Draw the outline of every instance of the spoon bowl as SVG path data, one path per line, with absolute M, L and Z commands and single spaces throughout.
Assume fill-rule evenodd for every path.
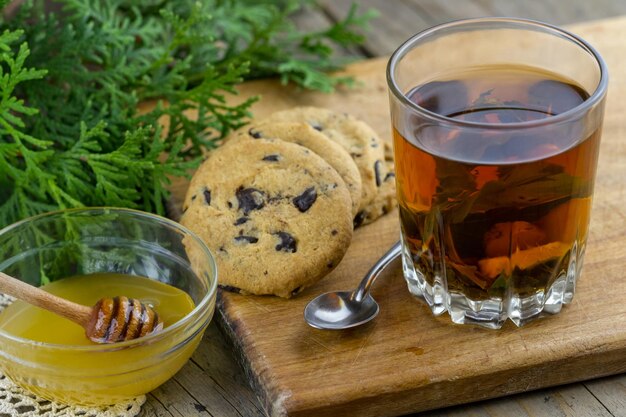
M 362 301 L 357 301 L 353 299 L 353 292 L 347 291 L 340 292 L 328 292 L 317 297 L 307 304 L 304 312 L 306 321 L 313 327 L 320 329 L 345 329 L 358 326 L 371 320 L 377 316 L 379 312 L 379 306 L 375 300 L 368 293 Z
M 304 309 L 304 319 L 311 326 L 318 329 L 338 330 L 352 328 L 368 322 L 377 316 L 379 312 L 379 307 L 377 303 L 369 293 L 371 286 L 383 270 L 395 259 L 401 254 L 401 242 L 396 242 L 371 268 L 354 291 L 329 292 L 321 295 L 310 301 Z

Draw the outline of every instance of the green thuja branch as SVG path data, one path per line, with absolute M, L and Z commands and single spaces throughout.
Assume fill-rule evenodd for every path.
M 360 15 L 354 7 L 344 20 L 321 31 L 306 33 L 296 30 L 288 16 L 313 2 L 305 0 L 206 0 L 202 1 L 58 0 L 54 12 L 44 0 L 27 0 L 17 9 L 0 19 L 0 227 L 30 215 L 61 208 L 88 206 L 125 206 L 164 214 L 170 179 L 187 175 L 198 163 L 204 152 L 219 145 L 222 138 L 248 121 L 253 98 L 233 104 L 229 97 L 237 94 L 237 86 L 247 79 L 274 76 L 310 89 L 331 91 L 338 85 L 353 83 L 349 78 L 331 76 L 328 72 L 339 68 L 346 61 L 335 56 L 333 46 L 350 46 L 363 40 L 361 30 L 372 16 L 371 12 Z

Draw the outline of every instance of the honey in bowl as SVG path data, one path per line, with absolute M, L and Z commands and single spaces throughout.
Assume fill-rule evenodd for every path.
M 114 273 L 101 273 L 90 275 L 76 276 L 56 281 L 40 288 L 48 292 L 83 305 L 93 305 L 103 297 L 113 297 L 120 294 L 136 299 L 156 310 L 163 321 L 166 327 L 176 322 L 194 309 L 194 303 L 188 294 L 177 288 L 148 278 Z M 0 315 L 0 329 L 15 336 L 40 342 L 67 345 L 94 345 L 85 335 L 84 328 L 75 323 L 53 313 L 18 300 L 4 310 Z
M 0 371 L 17 384 L 42 398 L 70 405 L 97 406 L 121 403 L 153 390 L 173 376 L 188 360 L 200 342 L 215 310 L 217 282 L 217 271 L 212 255 L 201 240 L 191 232 L 173 221 L 147 213 L 121 208 L 83 208 L 43 214 L 17 223 L 0 231 L 0 271 L 37 287 L 46 278 L 54 282 L 45 289 L 88 307 L 102 297 L 119 296 L 131 297 L 152 305 L 165 322 L 165 327 L 156 333 L 130 340 L 107 344 L 88 342 L 82 328 L 60 332 L 61 326 L 75 326 L 71 323 L 52 325 L 46 317 L 45 328 L 37 327 L 38 317 L 18 312 L 20 303 L 16 302 L 4 314 L 0 312 Z M 43 343 L 41 337 L 49 338 Z
M 93 405 L 118 402 L 141 394 L 157 387 L 180 369 L 196 346 L 200 338 L 189 344 L 174 357 L 158 357 L 168 343 L 176 344 L 167 338 L 150 342 L 148 337 L 145 345 L 129 348 L 120 343 L 120 349 L 108 349 L 97 351 L 80 349 L 97 346 L 85 336 L 84 327 L 50 312 L 17 300 L 0 313 L 0 330 L 8 335 L 40 343 L 56 345 L 54 349 L 38 350 L 35 342 L 32 349 L 21 349 L 14 354 L 22 360 L 2 367 L 2 371 L 23 387 L 45 398 L 73 404 Z M 100 273 L 71 277 L 55 281 L 42 287 L 46 291 L 84 305 L 92 305 L 101 298 L 120 294 L 140 300 L 144 304 L 152 306 L 162 319 L 166 329 L 183 318 L 194 309 L 194 302 L 188 294 L 180 289 L 148 278 L 115 273 Z M 135 373 L 131 383 L 116 384 L 115 379 L 127 372 Z M 36 379 L 49 379 L 54 372 L 56 381 L 45 387 Z M 59 365 L 56 370 L 45 369 L 46 362 Z M 83 371 L 81 378 L 73 378 L 73 373 Z M 11 355 L 11 345 L 6 352 Z M 146 362 L 145 367 L 139 365 Z

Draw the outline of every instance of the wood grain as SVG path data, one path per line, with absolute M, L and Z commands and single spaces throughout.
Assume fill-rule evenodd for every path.
M 456 407 L 449 409 L 426 413 L 422 413 L 420 417 L 491 417 L 495 416 L 520 417 L 570 416 L 583 417 L 610 417 L 615 416 L 601 404 L 595 398 L 582 384 L 573 384 L 555 389 L 544 390 L 540 392 L 527 393 L 489 401 L 485 401 L 465 407 Z
M 622 119 L 626 106 L 620 101 L 621 92 L 626 92 L 625 62 L 621 59 L 626 20 L 619 19 L 572 28 L 598 48 L 608 62 L 611 76 L 590 238 L 585 268 L 575 301 L 558 316 L 533 323 L 519 330 L 510 325 L 498 332 L 450 325 L 447 317 L 433 318 L 426 307 L 408 295 L 397 265 L 389 269 L 372 293 L 382 306 L 381 316 L 367 327 L 348 332 L 332 333 L 309 329 L 301 319 L 302 309 L 310 297 L 327 290 L 353 287 L 374 259 L 398 236 L 395 213 L 358 231 L 346 258 L 333 274 L 294 300 L 287 301 L 266 297 L 245 297 L 224 293 L 219 297 L 222 319 L 244 355 L 244 360 L 271 415 L 336 415 L 348 412 L 352 415 L 393 415 L 533 389 L 626 371 L 626 307 L 622 301 L 626 291 L 623 271 L 626 264 L 625 202 L 626 147 L 622 139 L 626 129 Z M 298 104 L 319 105 L 349 111 L 369 122 L 386 139 L 389 134 L 386 89 L 384 78 L 385 59 L 362 62 L 349 69 L 363 81 L 363 88 L 333 96 L 304 93 L 269 82 L 249 83 L 244 89 L 244 95 L 263 93 L 265 99 L 253 110 L 259 116 Z M 573 415 L 604 415 L 593 401 L 586 401 L 583 385 L 575 385 L 570 393 L 565 388 L 554 397 L 560 408 Z M 550 409 L 533 400 L 526 404 L 520 399 L 520 415 L 542 415 Z M 175 193 L 179 200 L 186 184 L 180 184 Z M 484 408 L 488 411 L 499 406 L 497 401 Z M 609 382 L 611 394 L 620 386 Z M 597 386 L 595 390 L 602 396 L 603 387 Z M 579 397 L 579 409 L 572 400 Z
M 577 0 L 565 2 L 557 0 L 544 0 L 538 1 L 534 0 L 519 2 L 521 1 L 499 0 L 470 0 L 487 10 L 489 15 L 506 16 L 513 16 L 544 21 L 548 23 L 559 25 L 570 24 L 574 22 L 604 18 L 611 16 L 615 16 L 626 13 L 626 2 L 618 0 L 596 0 L 592 1 L 582 0 Z M 417 3 L 422 0 L 410 0 Z
M 212 323 L 206 331 L 202 342 L 194 354 L 191 361 L 169 381 L 149 394 L 139 417 L 179 417 L 206 416 L 225 417 L 229 416 L 246 417 L 261 417 L 265 415 L 258 400 L 249 387 L 248 379 L 242 374 L 232 351 L 232 345 L 226 341 L 216 326 Z
M 416 12 L 412 6 L 402 1 L 361 0 L 358 4 L 361 10 L 373 9 L 378 11 L 379 15 L 372 23 L 370 32 L 364 44 L 364 48 L 367 56 L 377 56 L 389 54 L 401 43 L 411 35 L 430 26 L 431 26 L 423 16 Z M 350 2 L 339 2 L 331 0 L 323 0 L 322 3 L 331 15 L 335 17 L 345 16 L 350 6 Z
M 626 417 L 626 375 L 613 376 L 613 377 L 590 381 L 585 384 L 586 388 L 592 393 L 595 398 L 599 400 L 608 411 L 615 417 Z
M 485 16 L 500 16 L 517 17 L 538 20 L 553 24 L 562 25 L 616 16 L 626 13 L 626 2 L 622 0 L 527 0 L 523 1 L 509 0 L 362 0 L 357 2 L 362 10 L 369 8 L 380 11 L 380 17 L 372 22 L 369 34 L 363 48 L 364 55 L 372 57 L 390 54 L 397 46 L 411 35 L 434 25 L 460 19 Z M 337 21 L 344 16 L 353 0 L 320 0 L 328 15 Z

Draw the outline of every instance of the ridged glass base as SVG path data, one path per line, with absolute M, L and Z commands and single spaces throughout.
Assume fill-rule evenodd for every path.
M 461 293 L 453 291 L 448 292 L 445 274 L 435 273 L 432 286 L 421 272 L 415 268 L 410 252 L 404 244 L 402 254 L 403 272 L 410 292 L 427 303 L 434 315 L 439 315 L 447 311 L 455 324 L 471 324 L 492 329 L 500 329 L 508 318 L 519 327 L 542 316 L 555 314 L 560 312 L 563 305 L 571 302 L 575 291 L 576 281 L 582 268 L 582 261 L 584 249 L 575 244 L 569 252 L 569 259 L 561 271 L 555 271 L 555 277 L 545 290 L 537 290 L 532 296 L 522 297 L 505 288 L 505 296 L 478 300 L 474 300 Z

